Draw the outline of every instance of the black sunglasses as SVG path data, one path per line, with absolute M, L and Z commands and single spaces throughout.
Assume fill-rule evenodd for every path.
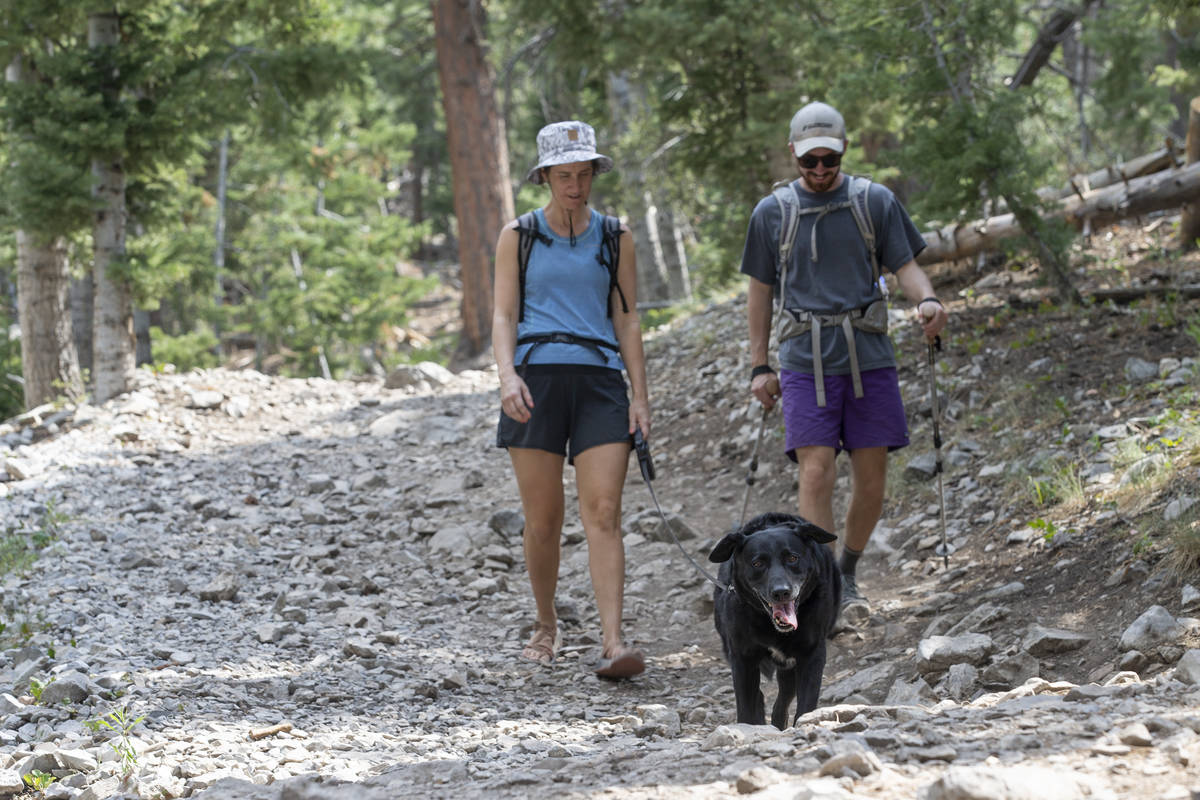
M 798 157 L 799 165 L 806 169 L 815 169 L 818 163 L 828 168 L 833 168 L 839 166 L 843 154 L 834 152 L 821 156 L 817 156 L 810 154 L 805 154 Z

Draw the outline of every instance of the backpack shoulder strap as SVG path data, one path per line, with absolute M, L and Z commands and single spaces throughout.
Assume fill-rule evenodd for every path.
M 623 312 L 628 313 L 628 305 L 618 280 L 619 258 L 620 254 L 621 222 L 619 218 L 605 214 L 602 218 L 602 235 L 597 260 L 609 273 L 609 290 L 607 315 L 611 318 L 612 314 L 612 290 L 615 289 L 620 299 Z
M 778 250 L 778 263 L 777 268 L 781 276 L 779 285 L 782 287 L 786 273 L 788 260 L 795 238 L 799 222 L 799 202 L 791 182 L 783 182 L 774 186 L 772 194 L 781 207 L 781 219 L 779 231 Z
M 518 321 L 524 321 L 526 273 L 532 247 L 535 240 L 539 240 L 548 247 L 552 244 L 552 240 L 540 231 L 535 211 L 530 211 L 517 217 L 518 247 L 519 293 L 519 308 Z
M 872 182 L 869 178 L 860 176 L 849 176 L 850 183 L 848 192 L 851 210 L 856 224 L 867 248 L 871 261 L 874 279 L 877 284 L 882 274 L 876 249 L 876 237 L 874 223 L 870 213 L 869 202 L 869 193 Z

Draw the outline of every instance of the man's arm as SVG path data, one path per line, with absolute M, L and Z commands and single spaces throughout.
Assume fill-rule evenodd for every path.
M 932 341 L 948 323 L 948 316 L 944 307 L 937 299 L 930 280 L 914 259 L 910 260 L 895 272 L 897 282 L 907 297 L 912 298 L 916 301 L 916 307 L 926 340 Z
M 751 276 L 749 282 L 747 308 L 749 331 L 751 366 L 756 367 L 769 364 L 769 346 L 772 312 L 773 287 Z M 765 372 L 753 377 L 751 383 L 751 390 L 753 394 L 766 409 L 772 408 L 780 392 L 778 377 L 774 372 Z

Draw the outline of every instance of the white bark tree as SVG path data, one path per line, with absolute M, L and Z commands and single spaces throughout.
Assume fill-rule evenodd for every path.
M 128 390 L 135 367 L 135 345 L 131 291 L 128 280 L 118 272 L 125 256 L 126 213 L 124 164 L 119 153 L 98 155 L 92 161 L 92 171 L 95 181 L 94 193 L 98 202 L 93 225 L 94 260 L 93 391 L 96 402 L 103 402 Z M 119 17 L 115 10 L 88 15 L 88 46 L 94 49 L 118 47 L 120 40 Z M 104 77 L 105 94 L 116 98 L 120 77 L 114 66 Z

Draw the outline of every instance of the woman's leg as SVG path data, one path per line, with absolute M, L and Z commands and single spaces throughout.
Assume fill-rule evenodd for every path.
M 593 446 L 575 456 L 576 478 L 580 504 L 580 514 L 588 543 L 589 568 L 601 624 L 603 655 L 610 658 L 622 645 L 621 627 L 625 573 L 623 542 L 621 536 L 621 496 L 628 466 L 629 443 L 620 442 Z
M 523 535 L 524 555 L 537 611 L 537 621 L 540 626 L 556 626 L 557 620 L 554 601 L 559 570 L 561 535 L 564 517 L 563 468 L 564 456 L 541 450 L 509 447 L 509 452 L 520 492 L 525 522 Z

